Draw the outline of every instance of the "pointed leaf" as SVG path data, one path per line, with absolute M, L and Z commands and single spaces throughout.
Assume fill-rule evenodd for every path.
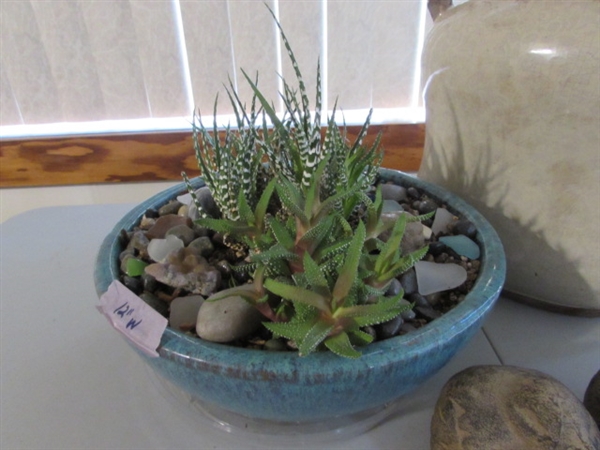
M 308 252 L 305 252 L 303 260 L 303 264 L 304 272 L 307 281 L 310 286 L 314 288 L 323 288 L 328 290 L 328 284 L 326 279 L 324 275 L 318 265 L 311 257 Z
M 344 331 L 334 336 L 327 338 L 324 342 L 325 346 L 331 351 L 336 354 L 343 357 L 350 358 L 357 358 L 361 356 L 361 353 L 356 350 L 352 345 L 347 334 Z
M 318 320 L 304 337 L 299 344 L 299 351 L 301 356 L 305 356 L 315 350 L 320 343 L 327 337 L 334 327 L 333 325 Z
M 292 286 L 272 279 L 267 279 L 264 283 L 265 288 L 274 294 L 286 299 L 308 305 L 328 313 L 330 312 L 329 302 L 327 298 L 315 292 L 304 289 L 296 286 Z
M 361 254 L 362 248 L 366 234 L 364 224 L 360 221 L 348 250 L 345 261 L 333 290 L 333 296 L 335 300 L 340 300 L 347 296 L 357 276 L 357 272 Z
M 269 226 L 275 237 L 275 238 L 280 245 L 289 250 L 293 249 L 295 244 L 294 237 L 286 227 L 286 226 L 273 217 L 269 218 Z
M 264 221 L 271 197 L 274 191 L 275 187 L 276 180 L 272 179 L 268 184 L 262 194 L 257 204 L 255 212 L 255 223 L 257 227 L 262 230 L 264 226 Z

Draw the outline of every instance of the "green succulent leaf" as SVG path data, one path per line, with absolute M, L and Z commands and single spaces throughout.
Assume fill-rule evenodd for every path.
M 293 320 L 289 322 L 264 322 L 263 325 L 276 336 L 280 336 L 297 342 L 301 342 L 314 325 L 311 321 L 301 321 Z
M 334 325 L 321 321 L 317 321 L 299 343 L 299 351 L 301 356 L 307 355 L 316 349 L 318 345 L 322 343 L 329 334 L 334 328 Z
M 265 288 L 274 294 L 291 301 L 311 306 L 323 312 L 329 313 L 330 309 L 330 303 L 328 298 L 315 292 L 296 286 L 289 285 L 272 279 L 266 279 L 264 283 Z
M 363 223 L 360 221 L 348 249 L 345 261 L 338 278 L 333 289 L 333 295 L 334 301 L 338 301 L 344 299 L 349 293 L 355 281 L 360 260 L 362 248 L 366 234 L 365 228 Z
M 340 356 L 348 358 L 357 358 L 361 356 L 361 353 L 356 350 L 352 345 L 349 338 L 347 333 L 342 332 L 338 334 L 330 337 L 325 340 L 324 343 L 327 348 L 334 353 Z
M 295 244 L 293 235 L 287 227 L 276 219 L 272 217 L 268 219 L 268 224 L 276 240 L 280 245 L 289 250 L 293 249 Z
M 373 342 L 374 338 L 371 334 L 365 332 L 359 329 L 358 329 L 351 331 L 349 334 L 351 341 L 358 345 L 367 345 Z
M 317 263 L 313 260 L 308 252 L 305 252 L 303 260 L 304 274 L 306 278 L 308 285 L 315 289 L 317 288 L 325 290 L 330 295 L 328 291 L 329 290 L 327 280 L 321 269 Z

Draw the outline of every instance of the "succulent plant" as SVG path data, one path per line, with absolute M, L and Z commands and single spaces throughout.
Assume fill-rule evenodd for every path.
M 426 254 L 427 246 L 407 255 L 401 254 L 400 245 L 407 222 L 425 219 L 402 213 L 393 221 L 382 219 L 382 193 L 372 187 L 382 159 L 379 135 L 372 146 L 362 145 L 372 117 L 370 112 L 356 140 L 350 144 L 345 126 L 336 125 L 336 107 L 327 121 L 325 132 L 321 132 L 321 91 L 318 65 L 315 110 L 311 111 L 303 78 L 285 33 L 277 22 L 296 77 L 297 87 L 292 87 L 283 79 L 284 114 L 280 117 L 258 88 L 258 80 L 243 73 L 253 92 L 250 108 L 246 108 L 230 84 L 227 91 L 237 122 L 235 128 L 227 127 L 220 135 L 215 122 L 210 133 L 199 117 L 194 119 L 194 144 L 200 171 L 221 211 L 222 217 L 210 217 L 196 201 L 201 217 L 198 224 L 225 234 L 229 243 L 246 247 L 248 252 L 247 264 L 235 269 L 251 272 L 251 282 L 222 290 L 209 299 L 215 301 L 232 296 L 241 296 L 257 308 L 268 320 L 264 325 L 274 334 L 294 341 L 303 356 L 323 346 L 344 357 L 359 357 L 358 346 L 370 343 L 374 338 L 364 328 L 393 319 L 408 308 L 401 292 L 392 298 L 384 296 L 389 283 Z M 191 195 L 193 190 L 184 173 Z

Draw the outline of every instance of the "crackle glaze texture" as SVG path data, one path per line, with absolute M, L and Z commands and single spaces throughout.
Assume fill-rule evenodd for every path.
M 345 359 L 328 352 L 317 352 L 301 358 L 294 352 L 275 352 L 238 348 L 204 341 L 169 328 L 164 332 L 158 351 L 160 358 L 141 356 L 148 364 L 167 379 L 203 401 L 248 417 L 283 422 L 307 422 L 366 411 L 383 405 L 411 391 L 439 370 L 477 331 L 498 297 L 504 281 L 505 261 L 502 245 L 495 231 L 479 213 L 459 198 L 437 187 L 396 171 L 381 169 L 381 178 L 408 187 L 413 186 L 426 192 L 453 211 L 474 223 L 478 231 L 476 239 L 482 249 L 481 268 L 478 280 L 464 301 L 451 311 L 415 332 L 372 344 L 366 347 L 361 358 L 354 360 Z M 119 275 L 118 256 L 122 249 L 118 237 L 121 229 L 131 229 L 149 207 L 157 208 L 176 196 L 185 192 L 185 186 L 180 184 L 157 195 L 136 207 L 118 223 L 102 244 L 97 260 L 95 272 L 96 290 L 100 296 Z M 203 185 L 202 180 L 196 179 L 196 187 Z
M 486 216 L 499 233 L 506 250 L 508 267 L 506 289 L 522 300 L 562 312 L 591 315 L 600 315 L 600 240 L 596 238 L 600 225 L 600 41 L 599 35 L 600 5 L 599 0 L 567 1 L 500 1 L 474 0 L 448 10 L 439 17 L 426 43 L 423 60 L 427 115 L 425 155 L 418 176 L 443 186 L 464 198 Z

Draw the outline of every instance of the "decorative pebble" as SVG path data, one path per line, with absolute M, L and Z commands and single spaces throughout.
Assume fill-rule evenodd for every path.
M 171 228 L 165 233 L 165 237 L 174 236 L 180 239 L 184 244 L 185 247 L 192 242 L 195 238 L 195 234 L 193 230 L 188 226 L 184 224 L 180 224 L 175 226 Z
M 450 225 L 456 221 L 456 217 L 451 212 L 444 208 L 437 208 L 436 211 L 433 222 L 432 227 L 431 227 L 434 235 L 437 235 L 441 233 L 448 233 Z
M 172 200 L 158 209 L 159 216 L 164 216 L 173 214 L 177 214 L 178 211 L 182 204 L 176 200 Z
M 442 242 L 438 241 L 434 241 L 429 243 L 429 252 L 432 256 L 436 257 L 440 255 L 444 252 L 446 251 L 446 245 Z
M 190 243 L 189 243 L 188 247 L 193 249 L 200 255 L 204 257 L 211 255 L 214 251 L 214 246 L 210 238 L 206 236 L 202 236 L 195 239 Z
M 164 301 L 159 299 L 158 297 L 153 294 L 146 291 L 139 295 L 142 300 L 162 315 L 167 317 L 169 313 L 169 308 L 168 304 Z
M 189 215 L 189 208 L 190 208 L 187 204 L 183 204 L 179 209 L 177 212 L 178 217 L 179 216 L 188 217 Z
M 164 262 L 168 255 L 172 252 L 184 247 L 184 242 L 180 239 L 174 235 L 170 235 L 163 239 L 153 239 L 148 246 L 148 252 L 149 256 L 153 261 L 158 262 Z
M 406 255 L 413 252 L 418 250 L 425 246 L 425 238 L 423 232 L 423 225 L 419 222 L 410 222 L 406 224 L 405 232 L 402 238 L 401 245 L 401 251 L 403 255 Z
M 164 238 L 167 231 L 177 225 L 183 224 L 190 225 L 191 223 L 190 219 L 188 218 L 175 215 L 166 215 L 168 216 L 163 216 L 157 219 L 155 225 L 146 232 L 146 237 L 149 239 Z
M 455 233 L 464 235 L 471 238 L 475 238 L 477 231 L 475 225 L 471 222 L 465 219 L 460 219 L 454 224 L 453 230 Z
M 286 344 L 280 339 L 270 339 L 265 342 L 264 347 L 265 350 L 274 351 L 285 351 L 287 348 Z
M 398 219 L 399 216 L 403 213 L 403 209 L 401 205 L 397 202 L 393 200 L 384 200 L 382 206 L 381 220 L 386 223 L 393 222 L 395 223 Z
M 464 256 L 470 259 L 478 259 L 480 256 L 480 249 L 478 245 L 471 239 L 464 235 L 455 235 L 453 236 L 448 236 L 440 237 L 439 240 L 441 242 L 451 249 L 459 255 Z
M 545 450 L 549 449 L 562 450 L 572 449 L 591 450 L 600 449 L 600 431 L 589 414 L 575 395 L 559 381 L 538 371 L 509 366 L 473 366 L 455 375 L 445 385 L 437 401 L 431 423 L 431 436 L 430 445 L 432 450 L 499 450 L 512 449 Z
M 141 281 L 139 277 L 124 276 L 123 279 L 123 284 L 130 290 L 137 295 L 139 295 L 142 291 L 143 286 Z
M 430 199 L 427 199 L 420 202 L 417 209 L 422 214 L 426 214 L 437 210 L 438 209 L 438 205 L 434 200 Z
M 133 250 L 142 257 L 147 256 L 147 248 L 150 242 L 143 230 L 136 230 L 132 235 L 127 247 L 128 250 Z
M 458 287 L 466 281 L 467 277 L 467 272 L 464 268 L 457 264 L 450 263 L 446 264 L 441 264 L 424 261 L 419 261 L 414 265 L 415 269 L 418 287 L 418 292 L 422 295 L 426 295 L 451 289 Z
M 376 325 L 375 328 L 377 335 L 378 339 L 387 339 L 397 335 L 399 332 L 405 320 L 399 315 L 394 318 L 386 322 Z
M 404 290 L 405 295 L 409 295 L 417 292 L 418 287 L 415 273 L 414 268 L 410 268 L 410 269 L 403 273 L 399 278 L 400 283 Z
M 411 320 L 415 318 L 416 316 L 415 312 L 411 309 L 408 309 L 404 311 L 399 315 L 405 320 Z M 405 306 L 411 306 L 411 302 L 405 299 L 401 299 L 399 303 L 400 305 Z
M 258 329 L 264 317 L 257 310 L 241 297 L 237 296 L 231 296 L 219 300 L 213 301 L 209 298 L 203 303 L 198 312 L 196 327 L 196 331 L 199 337 L 208 341 L 225 343 L 244 337 Z
M 144 268 L 149 264 L 138 258 L 133 257 L 129 257 L 125 263 L 125 269 L 124 271 L 128 276 L 133 277 L 141 276 L 144 272 Z
M 171 252 L 166 258 L 164 263 L 159 263 L 151 264 L 145 268 L 146 273 L 154 277 L 158 281 L 169 286 L 176 288 L 180 288 L 195 294 L 200 294 L 204 296 L 209 296 L 218 290 L 221 286 L 221 275 L 219 271 L 208 263 L 204 258 L 196 254 L 192 249 L 182 248 L 177 251 Z
M 204 186 L 195 192 L 199 203 L 202 208 L 206 211 L 209 216 L 216 218 L 220 217 L 221 214 L 219 209 L 215 202 L 211 192 L 208 187 Z
M 150 208 L 146 210 L 144 216 L 147 218 L 155 218 L 155 219 L 159 217 L 159 214 L 157 210 L 153 208 Z
M 416 293 L 411 294 L 407 297 L 409 301 L 415 304 L 415 308 L 418 307 L 431 307 L 431 306 L 427 299 L 423 295 Z
M 397 295 L 401 292 L 402 288 L 400 281 L 394 278 L 395 279 L 392 279 L 385 293 L 385 296 L 389 297 L 393 297 Z
M 583 401 L 584 405 L 595 421 L 598 427 L 600 427 L 600 371 L 598 371 L 591 380 L 585 392 Z
M 416 306 L 414 309 L 415 313 L 429 321 L 431 321 L 438 318 L 442 315 L 439 311 L 434 310 L 431 306 Z
M 199 309 L 204 301 L 204 297 L 197 295 L 192 295 L 188 296 L 175 298 L 170 304 L 169 322 L 169 326 L 174 329 L 186 331 L 195 327 Z
M 156 222 L 156 219 L 143 216 L 140 222 L 139 227 L 141 230 L 148 230 L 154 226 Z
M 408 188 L 407 191 L 408 196 L 414 199 L 416 199 L 420 198 L 421 195 L 417 188 L 411 186 L 411 187 Z
M 382 198 L 385 200 L 393 200 L 397 202 L 402 202 L 408 199 L 407 191 L 404 187 L 390 183 L 380 184 L 381 188 Z

